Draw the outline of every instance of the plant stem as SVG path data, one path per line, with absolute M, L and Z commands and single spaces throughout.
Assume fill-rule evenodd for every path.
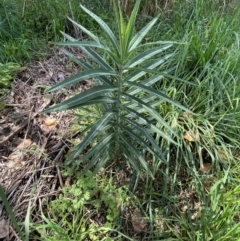
M 123 76 L 123 70 L 122 66 L 123 65 L 119 66 L 119 70 L 118 81 L 117 86 L 118 84 L 117 97 L 117 103 L 116 107 L 117 115 L 117 122 L 116 139 L 116 156 L 119 157 L 119 141 L 120 132 L 121 112 L 121 94 L 122 90 Z

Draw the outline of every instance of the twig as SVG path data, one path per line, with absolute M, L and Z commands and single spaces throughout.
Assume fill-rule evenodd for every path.
M 63 187 L 63 182 L 61 173 L 59 167 L 58 163 L 56 166 L 57 172 L 57 173 L 59 180 L 61 188 Z M 57 155 L 54 159 L 53 161 L 55 162 L 55 161 L 59 159 L 62 154 L 65 150 L 66 147 L 68 147 L 64 144 L 63 146 Z
M 24 120 L 22 123 L 14 128 L 12 133 L 4 138 L 2 139 L 0 139 L 0 146 L 1 146 L 8 141 L 15 135 L 19 133 L 22 129 L 26 127 L 29 122 L 28 120 Z M 46 105 L 47 107 L 49 103 L 50 105 L 51 99 L 49 98 L 38 111 L 33 114 L 32 118 L 35 118 L 38 114 L 40 112 L 45 108 L 46 108 Z M 30 120 L 30 115 L 29 118 Z

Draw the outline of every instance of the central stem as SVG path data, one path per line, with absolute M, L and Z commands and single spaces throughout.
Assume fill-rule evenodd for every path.
M 122 66 L 123 65 L 119 66 L 119 73 L 117 81 L 118 90 L 117 91 L 117 98 L 116 111 L 117 115 L 116 122 L 117 126 L 116 131 L 116 156 L 119 157 L 119 149 L 120 135 L 121 129 L 120 131 L 121 119 L 121 96 L 122 92 L 123 78 L 123 70 Z

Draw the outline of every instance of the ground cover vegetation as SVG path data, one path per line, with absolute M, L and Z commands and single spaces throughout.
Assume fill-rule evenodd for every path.
M 108 4 L 104 1 L 82 1 L 80 7 L 78 1 L 27 1 L 13 0 L 3 2 L 0 11 L 0 45 L 0 88 L 5 92 L 15 74 L 22 65 L 34 59 L 50 55 L 50 49 L 54 42 L 63 49 L 71 64 L 78 66 L 78 73 L 50 87 L 45 86 L 41 94 L 63 92 L 68 94 L 60 101 L 53 98 L 53 105 L 44 112 L 49 113 L 71 109 L 75 117 L 70 128 L 74 135 L 64 160 L 65 165 L 61 168 L 63 178 L 75 180 L 63 188 L 61 193 L 50 201 L 42 204 L 39 213 L 31 214 L 31 200 L 27 206 L 25 222 L 17 223 L 1 187 L 0 194 L 16 230 L 21 238 L 27 240 L 204 240 L 239 240 L 240 233 L 239 206 L 240 179 L 239 172 L 239 131 L 240 111 L 239 103 L 240 89 L 239 85 L 240 67 L 239 34 L 240 9 L 238 1 L 213 1 L 209 0 L 173 1 L 148 0 L 136 1 L 124 0 L 119 4 L 113 1 Z M 72 86 L 90 79 L 93 83 L 90 88 L 80 93 L 76 86 L 72 91 Z M 34 223 L 33 215 L 39 218 Z M 4 102 L 0 110 L 6 108 Z M 35 189 L 33 184 L 31 196 Z M 50 163 L 52 159 L 45 157 Z M 84 57 L 79 57 L 79 51 Z

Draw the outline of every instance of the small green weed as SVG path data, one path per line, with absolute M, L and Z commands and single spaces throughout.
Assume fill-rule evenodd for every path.
M 0 63 L 0 95 L 4 94 L 7 90 L 10 84 L 10 82 L 14 77 L 14 76 L 20 69 L 20 65 L 17 64 L 12 62 L 11 62 L 4 64 Z
M 93 173 L 89 171 L 84 174 L 80 172 L 76 173 L 74 184 L 68 187 L 63 188 L 63 193 L 59 196 L 57 200 L 51 202 L 48 206 L 48 217 L 45 219 L 48 220 L 48 224 L 59 226 L 57 231 L 49 226 L 44 235 L 48 240 L 57 240 L 57 238 L 64 234 L 66 238 L 61 240 L 99 240 L 101 239 L 110 241 L 111 240 L 120 240 L 112 237 L 113 232 L 119 229 L 119 221 L 122 205 L 128 205 L 130 198 L 127 193 L 125 187 L 116 187 L 113 183 L 111 179 L 103 176 L 93 177 Z
M 21 240 L 29 241 L 30 240 L 29 235 L 30 237 L 30 225 L 31 205 L 31 201 L 29 201 L 27 210 L 24 222 L 21 223 L 17 222 L 17 220 L 9 203 L 6 195 L 4 191 L 2 186 L 0 184 L 0 199 L 3 203 L 10 218 L 13 225 L 13 226 L 17 232 Z M 36 184 L 34 184 L 32 188 L 31 194 L 31 198 L 34 193 L 36 186 Z M 21 228 L 21 227 L 24 226 L 25 230 L 23 232 Z M 1 233 L 1 235 L 3 234 L 5 233 Z M 4 238 L 6 237 L 0 236 Z M 7 233 L 6 236 L 7 238 Z

